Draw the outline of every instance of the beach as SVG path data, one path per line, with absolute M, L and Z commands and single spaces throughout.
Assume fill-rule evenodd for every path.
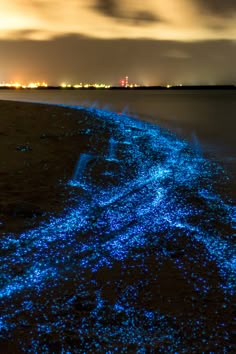
M 86 127 L 83 123 L 83 114 L 77 111 L 70 110 L 60 107 L 19 103 L 5 102 L 1 103 L 0 157 L 1 161 L 1 180 L 0 187 L 1 201 L 0 208 L 1 232 L 11 232 L 23 230 L 32 223 L 42 220 L 44 212 L 55 214 L 62 211 L 69 196 L 63 185 L 68 180 L 72 177 L 73 170 L 80 153 L 87 144 L 86 139 L 80 137 L 77 131 L 80 126 Z
M 0 101 L 0 176 L 1 288 L 0 292 L 1 318 L 0 349 L 6 353 L 64 353 L 116 353 L 176 353 L 220 352 L 233 353 L 232 336 L 234 284 L 235 269 L 233 263 L 234 204 L 226 194 L 228 179 L 223 169 L 215 162 L 208 161 L 199 153 L 169 131 L 121 114 L 107 113 L 94 109 L 72 109 L 54 105 Z

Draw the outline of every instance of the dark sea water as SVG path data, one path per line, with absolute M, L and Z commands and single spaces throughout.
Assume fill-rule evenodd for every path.
M 154 123 L 167 128 L 175 132 L 181 137 L 188 139 L 197 150 L 224 164 L 227 171 L 234 176 L 236 175 L 236 141 L 235 137 L 236 125 L 236 91 L 226 90 L 215 91 L 211 90 L 203 91 L 171 91 L 145 90 L 135 91 L 131 90 L 123 91 L 74 90 L 18 91 L 0 90 L 0 99 L 58 104 L 62 104 L 78 106 L 94 107 L 119 112 L 124 112 L 136 116 L 140 119 Z

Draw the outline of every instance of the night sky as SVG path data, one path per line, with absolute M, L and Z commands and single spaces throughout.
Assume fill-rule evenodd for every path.
M 1 0 L 0 7 L 0 82 L 18 81 L 25 84 L 31 81 L 46 81 L 50 84 L 59 84 L 66 81 L 71 83 L 101 81 L 110 84 L 118 84 L 121 77 L 128 75 L 131 81 L 142 84 L 179 84 L 236 84 L 236 0 L 89 0 Z

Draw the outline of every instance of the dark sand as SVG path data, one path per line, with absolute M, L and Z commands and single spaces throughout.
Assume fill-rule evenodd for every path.
M 48 293 L 46 288 L 38 293 L 30 295 L 33 300 L 40 296 L 39 305 L 32 310 L 11 318 L 17 325 L 8 333 L 2 332 L 0 338 L 0 352 L 5 353 L 36 352 L 36 347 L 39 353 L 63 353 L 67 350 L 72 353 L 145 353 L 171 353 L 233 353 L 231 338 L 233 315 L 233 309 L 223 291 L 218 285 L 220 278 L 215 262 L 210 260 L 204 264 L 195 264 L 188 256 L 201 260 L 200 255 L 205 253 L 200 242 L 197 248 L 191 249 L 192 243 L 187 244 L 185 239 L 179 233 L 180 240 L 174 245 L 166 239 L 164 231 L 161 237 L 161 244 L 172 255 L 168 260 L 164 253 L 157 258 L 155 249 L 135 250 L 143 256 L 136 258 L 136 254 L 123 260 L 114 260 L 111 264 L 99 268 L 97 272 L 86 271 L 75 279 L 68 279 L 62 284 L 56 285 Z M 0 196 L 0 229 L 3 235 L 13 232 L 17 235 L 23 231 L 38 225 L 42 220 L 47 221 L 51 215 L 60 215 L 68 205 L 73 205 L 75 190 L 63 185 L 71 178 L 79 153 L 87 151 L 89 145 L 88 136 L 82 133 L 89 127 L 84 119 L 86 112 L 45 105 L 26 103 L 0 102 Z M 108 133 L 92 115 L 89 128 L 103 134 L 95 149 L 103 150 L 109 137 Z M 197 276 L 207 279 L 211 284 L 211 290 L 204 296 L 192 288 Z M 41 338 L 37 325 L 40 323 L 46 325 L 58 321 L 58 330 L 46 331 Z M 174 263 L 179 257 L 189 269 L 189 279 L 184 276 Z M 95 319 L 92 314 L 98 291 L 104 302 L 101 309 L 97 308 Z M 9 306 L 10 314 L 12 302 L 17 309 L 22 300 L 21 295 L 16 299 L 5 301 L 4 306 Z M 114 304 L 123 297 L 123 304 L 127 303 L 130 308 L 113 311 Z M 50 305 L 50 295 L 53 302 L 59 309 L 54 320 Z M 88 325 L 82 334 L 78 334 L 77 329 L 83 328 L 85 321 Z M 85 289 L 80 294 L 79 286 Z M 28 297 L 26 289 L 23 296 Z M 94 237 L 90 234 L 82 237 Z M 160 318 L 163 314 L 163 323 Z
M 89 139 L 77 132 L 79 128 L 86 129 L 86 125 L 83 122 L 83 113 L 74 110 L 70 110 L 60 107 L 28 103 L 6 102 L 2 101 L 0 105 L 0 117 L 1 121 L 0 130 L 0 193 L 1 197 L 0 204 L 1 232 L 19 232 L 33 224 L 37 223 L 52 213 L 56 214 L 62 212 L 69 197 L 68 191 L 63 184 L 71 178 L 77 160 L 81 151 L 85 150 Z

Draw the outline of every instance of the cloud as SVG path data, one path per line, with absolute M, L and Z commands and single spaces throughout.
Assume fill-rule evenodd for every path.
M 157 15 L 154 15 L 153 8 L 147 9 L 147 7 L 139 9 L 137 6 L 137 2 L 132 2 L 132 0 L 129 1 L 129 7 L 127 8 L 126 2 L 119 1 L 115 0 L 96 0 L 94 8 L 96 10 L 102 14 L 108 16 L 113 17 L 114 19 L 126 21 L 131 21 L 137 24 L 146 24 L 155 22 L 160 20 Z
M 119 8 L 119 7 L 116 1 L 114 0 L 97 0 L 95 5 L 94 8 L 104 14 L 108 16 L 116 17 L 120 17 Z
M 65 4 L 65 0 L 1 0 L 0 11 L 0 38 L 12 39 L 17 31 L 22 34 L 22 38 L 26 38 L 38 40 L 48 40 L 57 36 L 61 36 L 65 34 L 76 33 L 91 37 L 102 39 L 134 39 L 139 38 L 161 40 L 196 41 L 201 40 L 236 39 L 236 26 L 235 0 L 226 0 L 222 6 L 222 1 L 218 0 L 127 0 L 68 0 Z M 35 32 L 30 29 L 37 29 Z
M 236 13 L 236 1 L 234 0 L 224 0 L 226 1 L 220 0 L 195 0 L 197 5 L 198 5 L 202 8 L 201 9 L 209 13 L 214 16 L 215 15 L 221 17 L 225 17 L 229 16 L 231 17 L 235 15 Z

